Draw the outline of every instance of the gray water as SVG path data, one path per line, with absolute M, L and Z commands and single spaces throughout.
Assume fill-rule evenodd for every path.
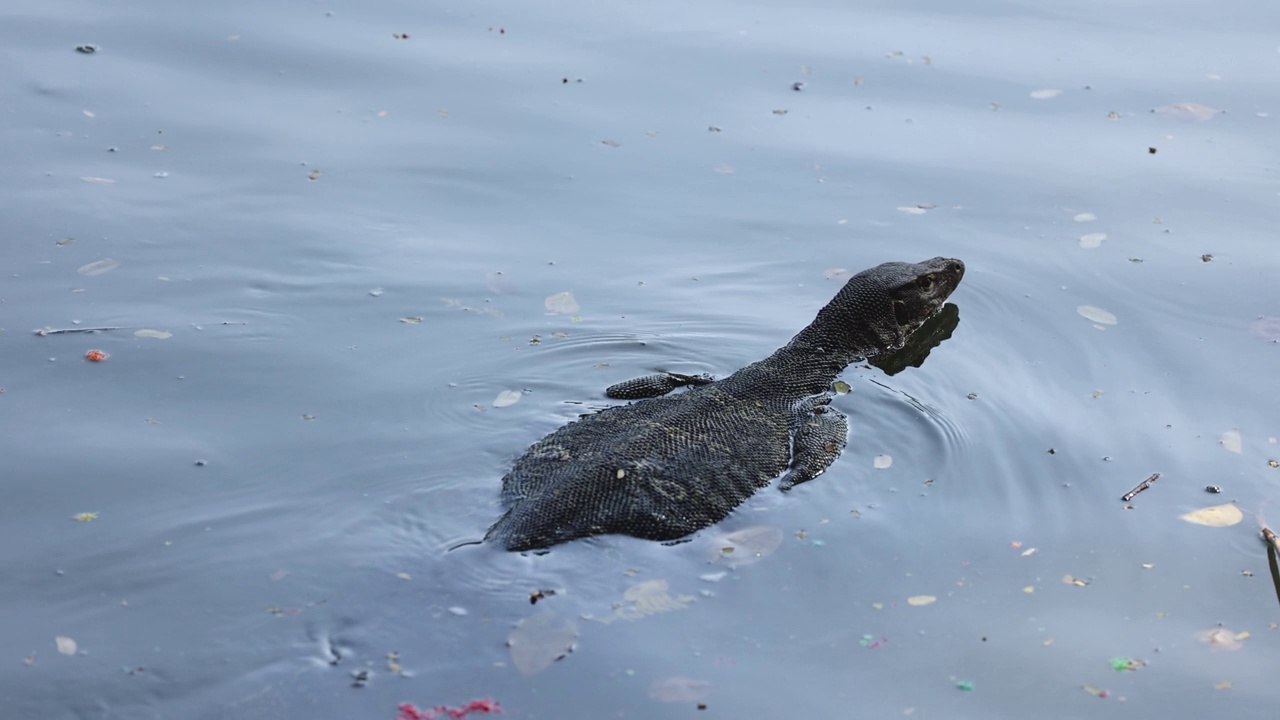
M 1280 9 L 1254 2 L 696 3 L 8 3 L 0 4 L 0 202 L 5 220 L 0 291 L 0 643 L 10 667 L 0 677 L 4 718 L 392 718 L 403 701 L 425 708 L 492 697 L 510 717 L 678 717 L 1269 717 L 1279 701 L 1280 615 L 1259 525 L 1278 522 L 1280 354 L 1277 135 Z M 834 294 L 846 271 L 940 254 L 965 260 L 958 329 L 920 367 L 893 376 L 853 366 L 836 407 L 850 415 L 851 446 L 827 474 L 787 495 L 766 489 L 722 524 L 673 547 L 615 536 L 572 543 L 535 557 L 468 545 L 498 516 L 500 476 L 528 444 L 580 414 L 605 405 L 604 386 L 660 368 L 725 375 L 782 345 Z M 575 626 L 574 652 L 525 674 L 506 643 L 518 621 Z M 782 533 L 780 547 L 733 569 L 714 562 L 727 533 L 763 525 Z M 1178 515 L 1234 501 L 1244 520 L 1224 529 L 1187 524 Z M 1126 509 L 1119 496 L 1155 471 L 1164 475 Z M 546 300 L 567 291 L 579 307 L 557 315 Z M 553 657 L 570 639 L 537 641 Z

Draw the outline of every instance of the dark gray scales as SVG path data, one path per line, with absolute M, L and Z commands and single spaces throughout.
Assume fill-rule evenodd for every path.
M 745 500 L 780 476 L 783 490 L 821 475 L 839 455 L 847 443 L 847 419 L 828 405 L 834 396 L 830 385 L 849 364 L 902 347 L 908 336 L 937 313 L 964 275 L 962 261 L 936 257 L 920 263 L 886 263 L 854 275 L 806 328 L 773 354 L 721 380 L 671 373 L 644 377 L 610 386 L 607 396 L 638 401 L 580 417 L 533 444 L 503 478 L 502 498 L 508 509 L 484 536 L 510 550 L 533 550 L 592 535 L 615 533 L 662 541 L 676 540 L 720 521 Z M 682 393 L 665 395 L 678 387 L 689 387 Z

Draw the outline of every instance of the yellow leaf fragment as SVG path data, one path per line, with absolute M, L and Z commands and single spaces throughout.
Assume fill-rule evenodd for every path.
M 119 267 L 120 261 L 110 258 L 100 260 L 95 261 L 82 266 L 77 269 L 78 273 L 89 277 L 100 275 Z
M 545 297 L 544 304 L 549 313 L 557 314 L 572 315 L 580 311 L 580 306 L 571 292 L 567 291 Z
M 1027 586 L 1022 589 L 1023 593 L 1027 593 L 1029 594 L 1034 593 L 1035 588 L 1032 586 Z
M 1232 683 L 1228 681 L 1223 681 L 1215 684 L 1214 687 L 1215 689 L 1220 690 L 1228 689 L 1232 687 Z
M 1091 233 L 1083 235 L 1079 239 L 1079 247 L 1086 249 L 1091 249 L 1098 248 L 1107 237 L 1106 233 Z
M 522 397 L 522 393 L 517 390 L 502 390 L 496 397 L 492 404 L 497 408 L 508 407 L 518 402 Z
M 1241 648 L 1243 644 L 1241 635 L 1247 637 L 1247 633 L 1238 634 L 1224 627 L 1216 627 L 1197 634 L 1197 638 L 1212 649 L 1233 651 Z
M 1094 306 L 1085 305 L 1077 306 L 1077 313 L 1089 320 L 1104 325 L 1116 325 L 1118 321 L 1117 317 L 1108 311 Z
M 1229 503 L 1207 507 L 1181 515 L 1178 518 L 1190 523 L 1212 527 L 1228 527 L 1240 523 L 1243 519 L 1243 514 L 1235 504 Z
M 84 512 L 72 516 L 72 519 L 78 522 L 89 522 L 98 518 L 98 513 L 94 512 Z
M 926 595 L 919 595 L 915 596 L 912 596 L 907 599 L 907 604 L 914 606 L 925 606 L 934 603 L 938 599 L 934 596 Z

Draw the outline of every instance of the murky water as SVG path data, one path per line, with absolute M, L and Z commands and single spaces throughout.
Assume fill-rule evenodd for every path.
M 1276 8 L 1233 3 L 942 3 L 835 8 L 826 4 L 354 3 L 5 3 L 0 9 L 4 235 L 0 292 L 0 504 L 5 718 L 392 718 L 403 701 L 425 708 L 492 697 L 513 717 L 664 717 L 706 704 L 707 717 L 1266 717 L 1275 706 L 1280 612 L 1258 527 L 1279 520 L 1279 292 Z M 840 286 L 839 272 L 937 255 L 965 259 L 958 329 L 916 370 L 848 369 L 851 446 L 827 474 L 787 495 L 767 489 L 719 526 L 673 547 L 613 536 L 573 543 L 536 557 L 468 545 L 498 516 L 499 478 L 528 444 L 581 413 L 606 405 L 604 386 L 660 368 L 725 375 L 784 344 Z M 714 561 L 726 533 L 762 525 L 781 531 L 782 545 L 759 561 L 730 568 Z M 1244 520 L 1225 529 L 1192 525 L 1178 515 L 1235 502 Z M 1126 510 L 1119 496 L 1155 471 L 1164 474 Z M 566 291 L 580 307 L 556 315 L 545 299 Z M 516 404 L 493 406 L 504 390 L 520 391 Z

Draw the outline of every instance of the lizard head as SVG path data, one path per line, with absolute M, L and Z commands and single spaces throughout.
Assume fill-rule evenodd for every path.
M 927 320 L 938 312 L 962 279 L 965 267 L 962 261 L 950 258 L 937 257 L 918 263 L 885 263 L 872 270 L 881 276 L 884 289 L 891 303 L 895 322 L 902 331 L 902 339 L 918 328 Z
M 851 278 L 833 301 L 820 312 L 816 324 L 820 336 L 836 328 L 844 328 L 841 334 L 848 333 L 847 341 L 860 354 L 872 355 L 879 352 L 902 347 L 908 336 L 939 311 L 962 279 L 965 267 L 963 262 L 957 259 L 937 257 L 917 263 L 888 262 L 858 273 Z

